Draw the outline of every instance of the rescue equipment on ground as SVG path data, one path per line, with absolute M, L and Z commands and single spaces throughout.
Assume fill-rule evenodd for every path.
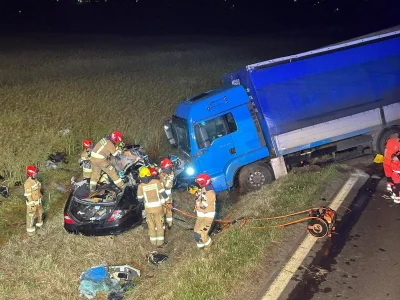
M 383 163 L 384 159 L 384 156 L 381 154 L 377 154 L 374 159 L 374 163 L 379 163 L 377 164 L 382 163 Z
M 5 198 L 7 198 L 9 195 L 8 187 L 6 186 L 0 186 L 0 195 L 4 197 Z
M 189 185 L 187 189 L 189 193 L 193 195 L 196 194 L 196 193 L 199 189 L 200 188 L 196 185 Z
M 328 207 L 322 207 L 318 208 L 312 209 L 309 212 L 309 217 L 312 218 L 308 222 L 307 232 L 314 236 L 314 237 L 321 238 L 325 237 L 327 235 L 331 237 L 336 228 L 335 226 L 336 220 L 336 212 Z
M 80 277 L 81 282 L 79 288 L 80 296 L 84 296 L 88 299 L 93 299 L 99 291 L 109 293 L 114 296 L 119 295 L 121 298 L 128 287 L 134 286 L 133 279 L 140 276 L 141 271 L 128 265 L 116 266 L 112 266 L 100 265 L 89 269 L 82 273 Z
M 159 265 L 163 262 L 168 259 L 168 256 L 164 254 L 160 254 L 156 251 L 154 251 L 152 252 L 146 256 L 147 260 L 154 265 L 158 266 Z
M 218 225 L 218 232 L 222 232 L 230 227 L 230 226 L 238 224 L 240 228 L 257 229 L 280 228 L 303 222 L 308 221 L 307 228 L 307 232 L 318 238 L 322 238 L 327 236 L 331 237 L 336 228 L 336 217 L 337 213 L 331 208 L 322 206 L 318 208 L 314 208 L 279 216 L 262 218 L 254 218 L 242 217 L 234 220 L 220 219 L 213 220 Z M 308 212 L 308 216 L 295 220 L 273 225 L 268 225 L 250 226 L 250 222 L 269 222 L 296 216 L 300 215 Z M 166 204 L 169 208 L 187 217 L 197 219 L 197 216 L 186 212 L 170 205 Z
M 59 163 L 61 162 L 67 164 L 68 162 L 66 153 L 62 152 L 56 152 L 54 153 L 49 155 L 48 160 L 54 163 Z

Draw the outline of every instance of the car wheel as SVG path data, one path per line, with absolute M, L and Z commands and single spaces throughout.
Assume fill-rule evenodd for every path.
M 273 171 L 270 166 L 265 163 L 254 163 L 247 166 L 245 166 L 240 170 L 239 177 L 239 184 L 241 192 L 247 192 L 254 191 L 260 189 L 263 185 L 271 183 L 274 179 Z

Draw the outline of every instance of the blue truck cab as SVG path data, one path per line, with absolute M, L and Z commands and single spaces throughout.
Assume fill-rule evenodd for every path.
M 387 30 L 315 50 L 254 64 L 223 76 L 223 86 L 201 94 L 181 102 L 177 107 L 172 118 L 166 122 L 164 129 L 170 143 L 178 149 L 186 162 L 186 168 L 179 180 L 187 182 L 193 180 L 200 173 L 210 174 L 216 192 L 228 190 L 237 184 L 246 191 L 253 190 L 286 174 L 289 165 L 321 155 L 328 154 L 356 147 L 383 153 L 385 143 L 392 132 L 400 132 L 400 28 L 392 28 Z
M 188 178 L 201 172 L 206 172 L 213 178 L 213 185 L 216 191 L 226 190 L 233 186 L 236 172 L 243 166 L 270 156 L 253 107 L 245 90 L 242 86 L 229 86 L 209 91 L 182 102 L 177 108 L 170 124 L 175 134 L 175 138 L 178 149 L 192 162 L 187 172 Z

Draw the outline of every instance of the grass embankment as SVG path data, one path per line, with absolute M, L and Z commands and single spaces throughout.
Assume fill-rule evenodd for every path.
M 80 273 L 87 268 L 104 263 L 109 264 L 127 263 L 144 268 L 143 276 L 136 288 L 128 293 L 125 299 L 221 299 L 256 267 L 265 254 L 265 249 L 273 243 L 279 242 L 285 231 L 281 229 L 251 229 L 232 227 L 223 233 L 214 237 L 215 243 L 205 259 L 196 248 L 192 232 L 183 227 L 191 227 L 194 221 L 188 218 L 186 224 L 178 221 L 172 231 L 167 233 L 169 243 L 162 251 L 170 255 L 169 261 L 159 268 L 153 267 L 145 262 L 145 255 L 152 249 L 146 234 L 141 227 L 116 237 L 96 237 L 92 238 L 67 234 L 63 230 L 61 216 L 47 222 L 41 236 L 34 239 L 25 239 L 15 236 L 0 251 L 0 299 L 54 299 L 54 294 L 59 299 L 78 299 L 78 281 Z M 316 172 L 308 172 L 297 174 L 292 173 L 257 192 L 241 196 L 231 211 L 230 218 L 245 216 L 273 216 L 307 208 L 314 205 L 320 198 L 320 193 L 328 183 L 335 179 L 339 173 L 334 165 Z M 188 211 L 193 207 L 193 200 L 185 193 L 178 193 L 174 196 L 179 207 Z
M 40 174 L 44 189 L 44 204 L 48 216 L 41 236 L 33 239 L 25 238 L 25 205 L 21 186 L 11 189 L 11 195 L 0 207 L 0 246 L 4 245 L 0 254 L 0 299 L 54 299 L 54 294 L 63 299 L 76 299 L 79 274 L 86 268 L 102 263 L 116 264 L 121 263 L 144 264 L 144 256 L 150 249 L 146 233 L 138 229 L 114 238 L 106 237 L 96 238 L 68 235 L 63 231 L 62 208 L 68 194 L 57 191 L 57 185 L 66 186 L 71 176 L 80 173 L 76 161 L 81 150 L 81 141 L 85 138 L 96 140 L 113 130 L 118 129 L 123 133 L 127 142 L 141 143 L 154 158 L 167 152 L 163 141 L 162 122 L 170 116 L 177 103 L 187 97 L 218 86 L 221 74 L 253 62 L 299 51 L 321 44 L 320 41 L 306 41 L 298 39 L 278 38 L 272 40 L 230 39 L 188 40 L 184 38 L 153 38 L 149 39 L 125 38 L 77 38 L 58 40 L 54 37 L 50 39 L 0 39 L 0 43 L 3 47 L 0 57 L 0 97 L 2 106 L 0 110 L 0 175 L 6 178 L 0 183 L 12 187 L 15 182 L 25 180 L 24 170 L 26 165 L 34 163 L 42 169 Z M 166 250 L 171 254 L 171 264 L 160 270 L 163 275 L 146 266 L 146 273 L 155 278 L 144 277 L 141 284 L 131 297 L 141 297 L 145 299 L 157 299 L 160 287 L 158 280 L 176 288 L 167 292 L 165 297 L 170 298 L 175 295 L 183 297 L 187 294 L 177 281 L 172 283 L 169 278 L 177 278 L 185 272 L 184 263 L 193 260 L 193 266 L 199 266 L 198 253 L 194 246 L 191 233 L 175 227 Z M 68 153 L 70 164 L 62 166 L 72 171 L 54 170 L 44 170 L 43 163 L 49 154 L 58 151 Z M 193 202 L 187 200 L 185 195 L 177 195 L 177 201 L 191 209 Z M 221 243 L 238 241 L 228 233 Z M 151 286 L 156 287 L 149 298 L 144 290 Z M 60 132 L 68 128 L 71 132 L 65 136 Z M 173 268 L 181 264 L 182 274 Z M 220 295 L 222 291 L 215 290 L 215 295 Z M 227 281 L 223 275 L 218 281 Z M 222 248 L 221 255 L 228 252 Z M 173 270 L 173 277 L 167 274 Z
M 130 39 L 106 38 L 102 41 L 92 37 L 89 41 L 74 37 L 63 41 L 52 39 L 39 41 L 11 39 L 0 40 L 5 47 L 0 56 L 0 97 L 1 101 L 0 118 L 0 175 L 6 178 L 0 183 L 12 187 L 15 181 L 24 182 L 26 164 L 40 165 L 46 211 L 52 207 L 52 202 L 65 203 L 66 196 L 60 197 L 55 186 L 69 184 L 69 178 L 80 173 L 76 162 L 81 151 L 81 142 L 85 137 L 96 141 L 114 129 L 123 132 L 125 142 L 140 143 L 154 158 L 167 153 L 162 124 L 172 113 L 177 103 L 188 97 L 220 85 L 220 77 L 224 72 L 238 68 L 250 62 L 259 60 L 250 51 L 243 49 L 241 42 L 227 45 L 220 41 L 212 40 L 203 44 L 162 39 Z M 12 234 L 23 231 L 25 219 L 25 207 L 22 188 L 11 189 L 11 196 L 0 206 L 0 246 Z M 68 153 L 70 163 L 64 167 L 75 171 L 69 172 L 57 170 L 44 171 L 43 163 L 52 152 L 61 151 Z M 64 129 L 70 129 L 69 135 L 62 135 Z

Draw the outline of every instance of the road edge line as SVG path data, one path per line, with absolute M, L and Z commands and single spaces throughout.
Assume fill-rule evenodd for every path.
M 271 285 L 269 286 L 267 291 L 262 298 L 262 300 L 274 300 L 278 299 L 285 289 L 291 279 L 314 245 L 318 239 L 310 235 L 307 235 L 288 261 L 273 281 Z M 329 206 L 331 208 L 336 211 L 340 207 L 344 200 L 350 192 L 353 187 L 357 182 L 359 178 L 366 177 L 370 177 L 362 171 L 356 170 L 356 172 L 352 173 L 349 178 L 342 187 L 336 195 Z

